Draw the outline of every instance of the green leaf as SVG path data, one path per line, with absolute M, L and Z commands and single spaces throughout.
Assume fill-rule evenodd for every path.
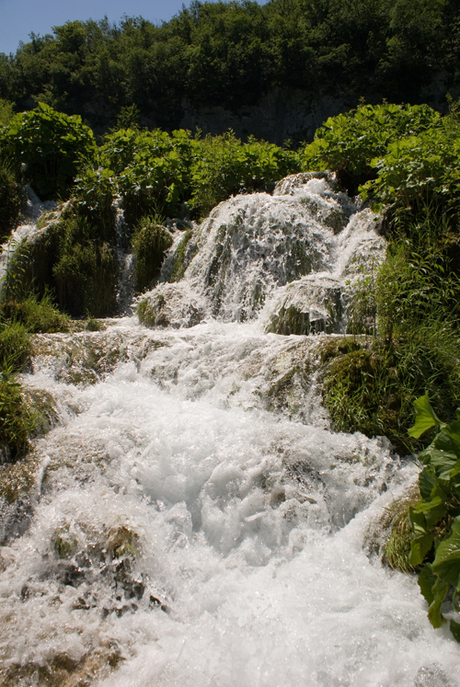
M 428 454 L 430 464 L 435 470 L 438 479 L 445 481 L 449 481 L 456 473 L 457 475 L 460 468 L 460 461 L 455 453 L 436 449 L 431 449 Z
M 433 564 L 433 572 L 446 582 L 456 587 L 459 581 L 460 571 L 460 517 L 456 517 L 452 525 L 451 534 L 439 544 Z
M 419 488 L 422 498 L 426 500 L 430 499 L 432 491 L 436 483 L 435 479 L 431 473 L 427 468 L 424 468 L 419 476 Z
M 450 622 L 450 630 L 452 633 L 456 641 L 460 643 L 460 624 L 454 620 L 452 619 Z
M 438 628 L 446 621 L 441 612 L 441 607 L 449 588 L 449 583 L 437 577 L 432 589 L 434 599 L 429 608 L 428 613 L 428 617 L 433 627 Z
M 436 581 L 436 577 L 432 571 L 432 567 L 430 563 L 426 563 L 421 570 L 419 575 L 418 582 L 421 592 L 428 604 L 431 605 L 434 600 L 433 587 Z
M 428 392 L 424 396 L 420 397 L 413 403 L 416 411 L 415 425 L 408 430 L 409 435 L 414 438 L 418 438 L 426 431 L 432 427 L 441 425 L 441 423 L 434 412 L 428 400 Z

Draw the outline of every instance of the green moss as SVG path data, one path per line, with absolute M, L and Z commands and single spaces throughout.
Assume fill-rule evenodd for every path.
M 30 494 L 36 484 L 36 472 L 39 464 L 36 457 L 31 457 L 13 464 L 0 465 L 0 497 L 4 499 L 10 504 L 21 498 Z
M 405 573 L 415 572 L 415 568 L 410 564 L 411 544 L 413 537 L 409 515 L 410 509 L 422 500 L 417 486 L 412 486 L 401 499 L 392 502 L 384 511 L 381 517 L 370 526 L 365 537 L 365 546 L 368 553 L 380 557 L 383 563 L 392 569 Z
M 30 337 L 23 324 L 17 322 L 9 323 L 0 322 L 0 368 L 16 372 L 22 370 L 29 358 L 30 352 Z
M 183 277 L 187 266 L 186 260 L 187 250 L 191 238 L 194 232 L 190 229 L 187 229 L 176 250 L 173 269 L 170 280 L 172 282 L 180 281 Z M 192 256 L 189 256 L 189 261 Z
M 28 448 L 29 438 L 36 426 L 36 418 L 30 406 L 24 397 L 22 388 L 15 376 L 3 369 L 0 373 L 0 446 L 1 462 L 13 462 L 25 454 Z
M 158 278 L 163 261 L 165 252 L 172 244 L 172 238 L 169 232 L 153 218 L 146 217 L 140 221 L 135 231 L 133 238 L 133 245 L 136 257 L 136 265 L 135 269 L 136 277 L 136 285 L 138 292 L 141 292 L 151 285 L 154 280 Z
M 142 298 L 138 303 L 136 307 L 136 313 L 138 316 L 140 323 L 148 327 L 153 327 L 157 324 L 161 325 L 161 321 L 157 322 L 159 316 L 158 313 L 158 308 L 155 308 L 147 298 Z M 157 306 L 161 307 L 160 296 L 158 296 L 156 300 Z M 164 296 L 163 299 L 164 302 Z

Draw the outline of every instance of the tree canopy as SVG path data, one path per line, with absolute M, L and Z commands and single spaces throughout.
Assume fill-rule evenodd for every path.
M 33 108 L 40 100 L 67 114 L 80 114 L 91 127 L 104 130 L 113 125 L 124 108 L 135 105 L 142 124 L 171 130 L 179 126 L 185 105 L 221 106 L 234 111 L 257 103 L 263 95 L 275 89 L 299 90 L 312 96 L 341 95 L 356 103 L 363 96 L 370 102 L 422 102 L 435 82 L 441 99 L 449 91 L 455 95 L 459 85 L 458 62 L 460 50 L 460 7 L 456 0 L 273 0 L 262 6 L 250 0 L 211 3 L 194 0 L 170 21 L 157 26 L 141 17 L 124 17 L 115 25 L 107 21 L 70 21 L 53 29 L 53 35 L 38 36 L 32 33 L 30 42 L 20 45 L 15 55 L 0 54 L 0 96 L 15 103 L 17 110 Z

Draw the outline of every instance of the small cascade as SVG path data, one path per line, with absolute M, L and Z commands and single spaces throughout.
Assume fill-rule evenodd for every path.
M 345 194 L 334 192 L 332 178 L 315 178 L 310 175 L 295 175 L 284 180 L 276 188 L 273 196 L 263 193 L 236 196 L 217 206 L 196 233 L 197 252 L 187 268 L 180 286 L 161 285 L 143 297 L 156 324 L 161 324 L 161 312 L 168 310 L 168 300 L 174 298 L 173 312 L 183 312 L 183 319 L 167 317 L 165 321 L 176 326 L 189 326 L 197 323 L 197 317 L 190 319 L 188 306 L 192 301 L 200 303 L 198 318 L 212 317 L 228 321 L 245 321 L 255 319 L 265 307 L 268 330 L 280 333 L 342 332 L 346 325 L 346 305 L 357 284 L 384 256 L 386 241 L 378 234 L 379 220 L 375 214 L 352 203 Z
M 124 315 L 132 314 L 131 306 L 133 302 L 136 292 L 135 273 L 135 256 L 133 251 L 127 250 L 129 243 L 127 236 L 128 228 L 125 221 L 123 208 L 121 206 L 121 199 L 118 197 L 114 199 L 113 208 L 115 215 L 116 249 L 120 267 L 120 273 L 119 284 L 116 299 L 119 314 Z
M 12 233 L 8 241 L 0 247 L 0 293 L 4 285 L 7 272 L 10 263 L 19 244 L 24 240 L 33 240 L 34 235 L 42 230 L 38 225 L 39 219 L 46 213 L 53 213 L 57 208 L 57 204 L 53 201 L 41 201 L 30 186 L 26 186 L 26 192 L 24 218 L 24 222 L 16 227 Z

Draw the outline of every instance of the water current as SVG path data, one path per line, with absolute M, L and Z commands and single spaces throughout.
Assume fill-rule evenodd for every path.
M 3 500 L 0 558 L 0 684 L 123 687 L 451 687 L 459 686 L 460 650 L 446 627 L 433 631 L 415 577 L 388 570 L 374 552 L 372 536 L 390 504 L 407 493 L 419 473 L 414 460 L 397 458 L 385 439 L 331 432 L 317 378 L 318 347 L 332 334 L 284 335 L 266 332 L 272 313 L 296 282 L 304 296 L 306 280 L 316 286 L 331 279 L 345 289 L 354 275 L 350 265 L 362 265 L 367 251 L 373 258 L 383 245 L 367 212 L 346 206 L 343 226 L 311 223 L 342 199 L 315 182 L 299 201 L 291 187 L 280 196 L 237 197 L 219 207 L 199 231 L 198 250 L 185 273 L 180 297 L 199 298 L 204 314 L 199 324 L 146 329 L 135 316 L 105 321 L 103 331 L 35 336 L 32 370 L 22 378 L 31 389 L 48 393 L 57 423 L 47 435 L 36 440 L 30 459 L 11 471 L 12 490 L 17 485 L 21 496 Z M 293 241 L 309 237 L 309 274 L 298 274 L 291 259 Z M 213 245 L 232 245 L 226 264 L 223 249 L 210 279 Z M 328 318 L 324 302 L 309 304 L 310 316 Z M 258 310 L 251 296 L 256 282 L 266 298 Z M 240 237 L 251 233 L 251 259 L 241 248 Z M 161 284 L 148 297 L 167 292 Z M 267 237 L 279 260 L 266 250 Z

